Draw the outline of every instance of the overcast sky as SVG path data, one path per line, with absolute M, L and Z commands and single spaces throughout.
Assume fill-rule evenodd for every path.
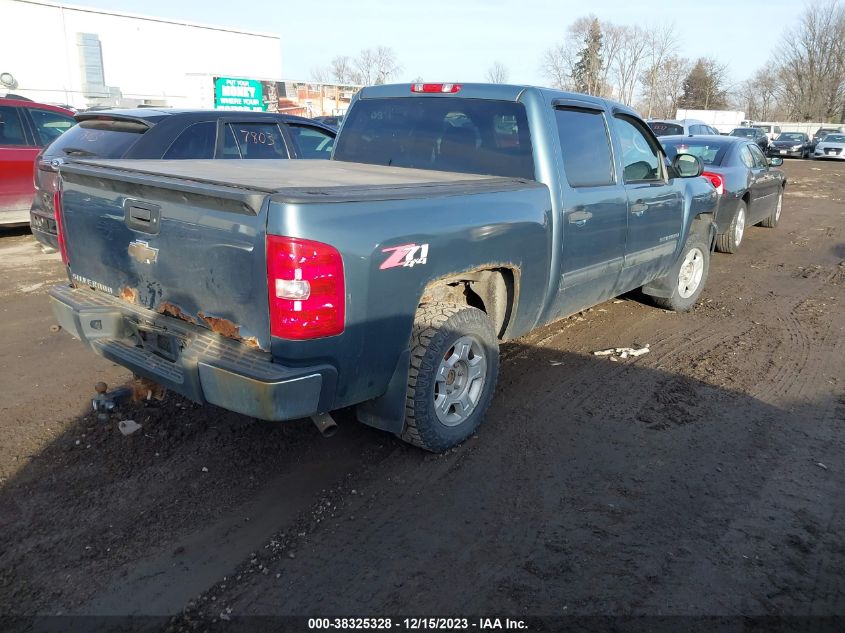
M 638 0 L 544 1 L 534 0 L 322 0 L 307 2 L 300 0 L 244 0 L 225 2 L 202 0 L 71 0 L 71 4 L 226 26 L 275 34 L 281 37 L 283 79 L 311 79 L 311 68 L 327 64 L 337 53 L 355 56 L 360 49 L 382 45 L 394 48 L 403 69 L 396 81 L 408 81 L 420 75 L 427 81 L 484 81 L 487 68 L 497 59 L 509 69 L 509 83 L 548 84 L 539 67 L 542 52 L 564 38 L 568 25 L 580 16 L 593 12 L 602 21 L 644 26 L 660 23 L 674 23 L 679 34 L 679 54 L 689 57 L 712 56 L 728 64 L 732 80 L 739 82 L 767 63 L 784 28 L 796 21 L 806 4 L 801 0 L 650 0 L 647 11 Z

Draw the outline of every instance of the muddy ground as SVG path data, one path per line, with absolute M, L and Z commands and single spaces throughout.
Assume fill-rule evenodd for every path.
M 126 407 L 103 424 L 89 410 L 95 381 L 121 385 L 131 378 L 125 370 L 88 352 L 65 332 L 52 332 L 46 289 L 63 277 L 58 256 L 42 254 L 24 230 L 0 235 L 0 383 L 0 614 L 145 614 L 177 616 L 181 626 L 207 618 L 254 614 L 341 615 L 458 614 L 845 615 L 845 233 L 845 164 L 790 160 L 785 167 L 791 180 L 778 229 L 751 228 L 738 255 L 716 255 L 701 303 L 691 314 L 668 314 L 633 296 L 611 301 L 504 346 L 500 383 L 491 411 L 477 436 L 444 456 L 430 455 L 356 423 L 351 411 L 339 412 L 340 433 L 326 441 L 307 420 L 284 424 L 263 423 L 171 395 L 159 403 Z M 650 343 L 651 354 L 616 362 L 590 355 L 594 349 Z M 138 421 L 143 429 L 126 438 L 116 426 L 124 418 Z

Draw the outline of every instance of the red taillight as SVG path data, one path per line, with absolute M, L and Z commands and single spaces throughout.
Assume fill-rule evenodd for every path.
M 54 217 L 55 217 L 57 233 L 57 240 L 63 262 L 65 266 L 69 266 L 69 260 L 63 224 L 62 202 L 61 204 L 62 193 L 60 189 L 54 192 L 53 197 Z
M 345 321 L 345 289 L 343 263 L 340 253 L 330 245 L 304 239 L 276 236 L 267 236 L 267 263 L 270 315 L 270 329 L 273 336 L 287 339 L 300 340 L 331 336 L 343 333 Z
M 718 194 L 721 195 L 724 193 L 724 180 L 722 176 L 718 174 L 711 172 L 703 172 L 702 176 L 706 177 L 713 185 L 715 187 Z
M 461 88 L 461 84 L 445 83 L 418 83 L 416 84 L 412 84 L 411 88 L 411 92 L 418 93 L 457 93 Z

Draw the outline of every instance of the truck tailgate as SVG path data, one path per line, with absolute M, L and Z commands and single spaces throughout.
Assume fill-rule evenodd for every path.
M 222 335 L 268 351 L 270 340 L 265 255 L 267 192 L 141 173 L 132 170 L 129 160 L 126 168 L 78 163 L 61 167 L 62 188 L 61 201 L 64 233 L 72 282 L 78 286 L 87 286 L 139 306 L 207 328 Z

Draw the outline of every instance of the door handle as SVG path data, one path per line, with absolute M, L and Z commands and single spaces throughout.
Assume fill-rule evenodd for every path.
M 632 214 L 639 217 L 643 215 L 648 208 L 649 205 L 641 200 L 638 200 L 637 202 L 631 205 L 630 210 Z
M 588 220 L 592 218 L 593 214 L 587 211 L 577 211 L 569 214 L 569 223 L 578 226 L 584 226 Z

